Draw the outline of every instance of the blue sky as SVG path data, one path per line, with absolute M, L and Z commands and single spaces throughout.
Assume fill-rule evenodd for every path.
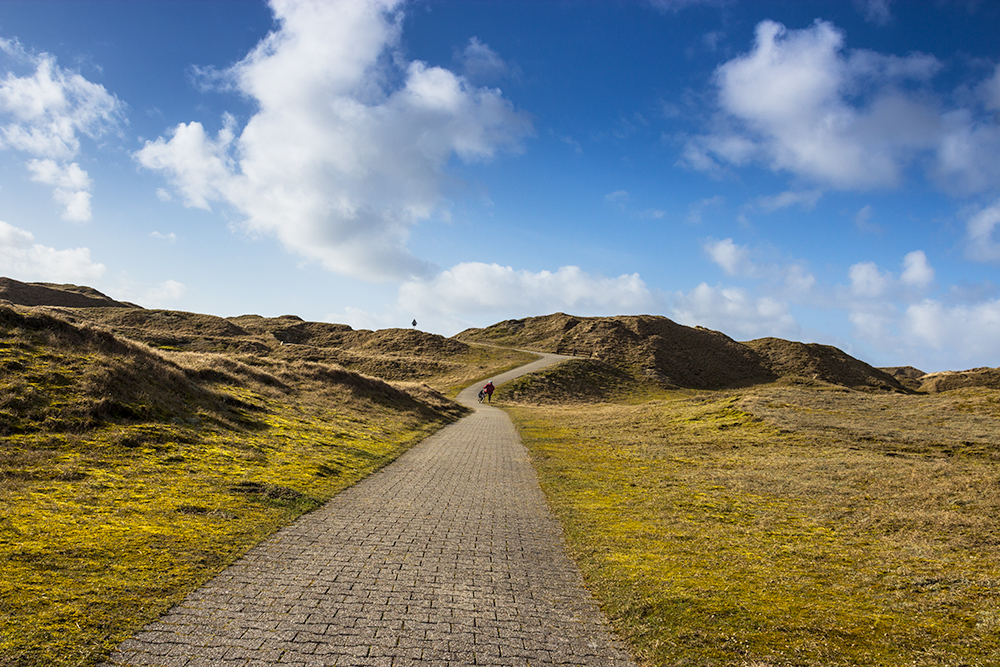
M 711 327 L 740 340 L 769 336 L 832 344 L 875 365 L 913 365 L 928 371 L 1000 365 L 1000 54 L 998 3 L 966 0 L 809 2 L 748 0 L 546 1 L 247 1 L 229 0 L 1 1 L 0 12 L 0 274 L 21 280 L 84 284 L 140 305 L 223 315 L 293 315 L 368 329 L 410 325 L 449 336 L 469 326 L 561 311 L 579 315 L 660 314 L 684 324 Z

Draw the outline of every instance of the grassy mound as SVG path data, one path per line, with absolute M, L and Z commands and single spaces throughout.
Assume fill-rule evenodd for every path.
M 911 366 L 902 366 L 900 367 L 887 367 L 879 369 L 891 375 L 905 387 L 916 392 L 920 389 L 920 380 L 925 374 L 925 372 Z
M 978 368 L 959 372 L 950 371 L 925 375 L 919 378 L 920 385 L 919 390 L 923 392 L 934 393 L 953 390 L 962 388 L 979 387 L 994 389 L 1000 389 L 1000 368 Z
M 764 338 L 744 343 L 760 356 L 774 373 L 784 380 L 794 382 L 818 382 L 848 387 L 853 389 L 873 391 L 908 391 L 896 377 L 852 357 L 835 347 L 816 344 L 806 344 L 774 338 Z
M 663 388 L 717 389 L 753 386 L 781 379 L 798 383 L 824 383 L 865 390 L 905 392 L 909 391 L 892 376 L 829 346 L 797 343 L 771 338 L 739 343 L 721 333 L 702 328 L 679 325 L 664 317 L 636 316 L 581 318 L 558 313 L 550 316 L 505 321 L 484 329 L 469 329 L 457 335 L 458 339 L 588 357 L 613 365 L 641 383 L 653 381 Z
M 44 283 L 25 283 L 4 277 L 0 277 L 0 300 L 5 300 L 15 304 L 30 306 L 58 306 L 74 308 L 101 307 L 122 307 L 139 308 L 133 304 L 118 302 L 90 287 Z
M 417 441 L 462 414 L 463 409 L 426 385 L 393 385 L 328 364 L 302 360 L 157 350 L 86 323 L 70 322 L 59 311 L 0 307 L 0 506 L 5 507 L 0 523 L 0 628 L 0 665 L 83 665 L 91 663 L 268 534 L 388 462 Z
M 718 332 L 679 325 L 666 318 L 650 316 L 630 316 L 591 318 L 580 318 L 559 313 L 551 316 L 505 321 L 484 329 L 469 329 L 457 335 L 460 340 L 481 342 L 593 358 L 615 366 L 639 381 L 654 381 L 665 387 L 713 388 L 743 386 L 774 380 L 773 376 L 753 351 Z
M 81 308 L 66 311 L 65 316 L 82 323 L 93 322 L 162 350 L 224 353 L 273 359 L 293 363 L 320 363 L 337 365 L 356 372 L 394 381 L 423 382 L 452 395 L 469 383 L 498 369 L 508 368 L 532 357 L 515 351 L 481 348 L 437 335 L 410 329 L 392 329 L 376 331 L 357 331 L 346 325 L 305 321 L 293 315 L 271 318 L 254 315 L 226 318 L 176 311 L 111 308 Z
M 649 388 L 614 366 L 598 360 L 588 359 L 573 359 L 552 367 L 522 377 L 504 384 L 498 388 L 496 397 L 501 405 L 512 404 L 548 404 L 587 403 L 633 397 Z

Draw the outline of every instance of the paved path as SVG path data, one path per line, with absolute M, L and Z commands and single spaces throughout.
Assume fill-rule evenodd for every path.
M 612 636 L 564 549 L 562 529 L 548 509 L 525 450 L 505 412 L 476 402 L 477 387 L 470 387 L 458 399 L 477 411 L 431 436 L 393 463 L 271 537 L 133 638 L 122 643 L 106 665 L 156 665 L 174 667 L 268 665 L 595 665 L 624 666 L 633 664 Z M 493 379 L 496 384 L 560 360 L 553 354 Z

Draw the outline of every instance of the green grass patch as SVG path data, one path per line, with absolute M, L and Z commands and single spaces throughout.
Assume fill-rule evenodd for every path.
M 672 392 L 638 403 L 533 406 L 508 404 L 588 584 L 643 665 L 807 666 L 1000 665 L 1000 478 L 996 392 L 971 392 L 964 396 L 902 396 L 768 386 L 739 392 Z

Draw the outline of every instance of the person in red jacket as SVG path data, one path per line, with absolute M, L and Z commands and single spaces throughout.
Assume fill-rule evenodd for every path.
M 491 399 L 495 388 L 491 380 L 489 380 L 483 389 L 486 393 L 489 402 L 491 403 Z

